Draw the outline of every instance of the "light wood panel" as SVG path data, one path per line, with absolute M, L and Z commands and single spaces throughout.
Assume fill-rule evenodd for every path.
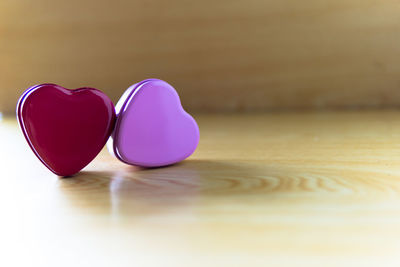
M 130 84 L 146 78 L 155 77 L 167 80 L 177 88 L 186 107 L 191 110 L 234 110 L 309 108 L 376 107 L 398 106 L 400 102 L 400 45 L 400 4 L 394 0 L 330 0 L 324 1 L 314 0 L 300 1 L 294 0 L 272 1 L 252 0 L 188 1 L 182 0 L 160 1 L 122 1 L 75 0 L 65 1 L 43 0 L 1 0 L 0 8 L 0 110 L 13 112 L 18 95 L 26 88 L 36 83 L 55 82 L 70 88 L 92 86 L 104 90 L 115 101 Z
M 171 167 L 154 169 L 142 169 L 124 165 L 103 151 L 82 173 L 70 179 L 60 179 L 49 172 L 35 157 L 24 140 L 15 122 L 7 119 L 0 124 L 0 153 L 1 167 L 0 208 L 2 215 L 0 230 L 2 250 L 0 266 L 257 266 L 398 266 L 400 249 L 400 112 L 301 113 L 237 115 L 195 115 L 200 125 L 201 137 L 199 148 L 190 159 Z

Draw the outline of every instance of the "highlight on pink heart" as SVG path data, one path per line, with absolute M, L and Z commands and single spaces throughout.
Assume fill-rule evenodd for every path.
M 122 161 L 128 164 L 146 167 L 159 167 L 173 164 L 183 160 L 190 156 L 195 150 L 199 141 L 199 128 L 195 120 L 182 107 L 179 96 L 173 87 L 166 82 L 158 79 L 147 79 L 128 88 L 116 105 L 117 116 L 116 125 L 108 144 L 109 151 Z
M 27 89 L 20 98 L 17 107 L 17 118 L 26 139 L 33 152 L 44 165 L 54 173 L 60 176 L 70 176 L 77 173 L 92 161 L 105 145 L 113 129 L 115 122 L 115 111 L 114 106 L 110 99 L 102 91 L 92 88 L 81 88 L 72 90 L 53 84 L 41 84 Z

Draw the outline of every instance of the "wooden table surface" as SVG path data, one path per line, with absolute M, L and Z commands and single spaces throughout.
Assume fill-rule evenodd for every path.
M 200 145 L 194 155 L 187 160 L 171 167 L 154 169 L 142 169 L 125 165 L 110 156 L 105 149 L 83 172 L 73 178 L 61 179 L 49 172 L 35 157 L 26 144 L 14 120 L 5 118 L 0 124 L 1 170 L 0 205 L 2 218 L 0 222 L 1 266 L 400 266 L 400 111 L 352 111 L 348 112 L 251 114 L 243 115 L 196 115 L 201 131 Z

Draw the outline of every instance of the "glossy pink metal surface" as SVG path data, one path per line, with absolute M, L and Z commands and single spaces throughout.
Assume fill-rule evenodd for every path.
M 182 106 L 178 95 L 174 88 L 166 82 L 158 79 L 148 79 L 133 85 L 127 89 L 119 101 L 116 106 L 117 114 L 117 120 L 114 132 L 109 142 L 109 151 L 122 161 L 129 164 L 147 167 L 158 167 L 173 164 L 182 160 L 190 156 L 195 150 L 199 141 L 199 129 L 197 124 L 193 117 L 184 110 Z
M 102 92 L 93 88 L 80 88 L 73 91 L 54 84 L 43 84 L 32 87 L 25 91 L 18 102 L 17 111 L 17 117 L 25 138 L 35 154 L 48 169 L 60 176 L 70 176 L 77 173 L 93 160 L 105 144 L 113 129 L 116 117 L 113 102 Z

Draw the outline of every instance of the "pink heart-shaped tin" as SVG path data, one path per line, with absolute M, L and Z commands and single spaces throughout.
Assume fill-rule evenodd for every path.
M 147 79 L 128 88 L 117 103 L 116 108 L 117 115 L 116 126 L 108 144 L 109 151 L 122 161 L 128 164 L 146 167 L 158 167 L 173 164 L 183 160 L 191 155 L 195 150 L 199 141 L 199 129 L 195 120 L 183 109 L 178 95 L 174 88 L 166 82 L 158 79 Z

